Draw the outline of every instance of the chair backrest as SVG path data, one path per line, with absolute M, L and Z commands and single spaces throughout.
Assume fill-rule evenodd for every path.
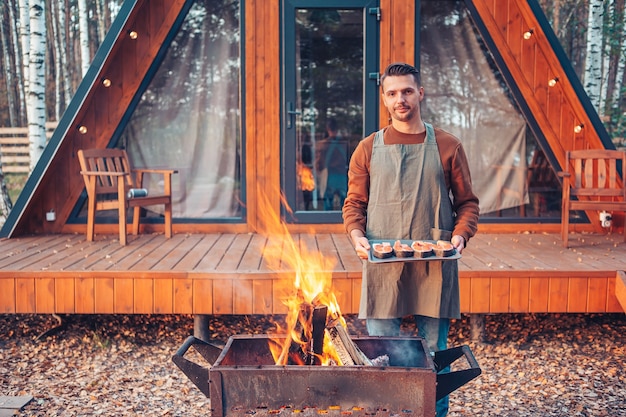
M 626 168 L 626 152 L 615 150 L 599 150 L 591 149 L 589 150 L 580 150 L 567 152 L 565 170 L 571 174 L 569 181 L 571 195 L 575 196 L 602 197 L 619 197 L 626 198 L 626 188 L 624 182 L 620 180 L 618 170 L 620 166 L 622 170 Z
M 130 174 L 131 170 L 129 160 L 126 151 L 122 149 L 105 148 L 107 149 L 87 149 L 78 151 L 78 157 L 82 172 L 102 173 L 96 176 L 96 194 L 116 194 L 118 190 L 117 186 L 117 182 L 120 178 L 125 181 L 128 187 L 132 187 L 132 179 Z M 87 190 L 89 190 L 89 175 L 83 175 Z M 122 177 L 119 176 L 120 172 L 129 174 Z

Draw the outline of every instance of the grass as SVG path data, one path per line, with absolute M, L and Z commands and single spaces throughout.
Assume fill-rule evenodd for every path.
M 12 203 L 15 203 L 25 184 L 28 177 L 26 174 L 9 174 L 4 174 L 4 179 Z

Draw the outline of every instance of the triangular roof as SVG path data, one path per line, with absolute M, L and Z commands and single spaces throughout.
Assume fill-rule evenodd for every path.
M 194 0 L 127 0 L 119 12 L 85 76 L 0 232 L 0 238 L 32 233 L 54 233 L 83 230 L 83 225 L 72 225 L 66 222 L 84 189 L 75 154 L 82 147 L 108 147 L 110 138 L 122 131 L 192 4 Z M 613 144 L 537 1 L 503 1 L 465 0 L 466 4 L 478 29 L 517 98 L 521 109 L 552 164 L 558 171 L 564 160 L 565 150 L 582 148 L 614 148 Z M 242 17 L 246 22 L 246 30 L 256 21 L 253 14 L 262 12 L 277 17 L 279 0 L 243 8 Z M 57 214 L 57 222 L 45 222 L 45 213 L 54 208 Z M 557 76 L 560 84 L 549 91 L 545 80 Z M 277 55 L 267 62 L 268 68 L 280 59 Z M 247 51 L 263 45 L 246 44 Z M 85 134 L 79 132 L 79 126 L 88 126 Z M 582 132 L 573 131 L 578 124 L 584 127 Z M 112 81 L 109 87 L 103 85 L 104 78 Z M 274 42 L 268 34 L 263 42 Z M 252 90 L 244 92 L 247 96 L 257 94 Z M 241 39 L 264 39 L 260 36 Z M 130 32 L 136 32 L 138 37 L 131 37 Z M 531 34 L 528 39 L 523 38 L 526 32 Z M 256 178 L 252 171 L 247 178 Z M 278 29 L 272 29 L 272 34 L 278 34 Z M 251 99 L 247 103 L 260 101 Z

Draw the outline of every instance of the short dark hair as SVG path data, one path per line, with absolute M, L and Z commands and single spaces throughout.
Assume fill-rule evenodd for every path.
M 421 78 L 420 71 L 413 66 L 405 63 L 393 63 L 388 65 L 383 74 L 380 80 L 381 87 L 385 79 L 389 76 L 397 76 L 412 75 L 419 88 L 421 85 Z

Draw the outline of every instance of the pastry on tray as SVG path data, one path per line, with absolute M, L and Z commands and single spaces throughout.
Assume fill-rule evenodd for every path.
M 413 257 L 414 255 L 414 251 L 411 247 L 410 245 L 403 243 L 399 240 L 396 240 L 393 246 L 393 249 L 396 257 L 403 258 Z
M 418 241 L 420 240 L 412 242 L 411 247 L 414 251 L 414 256 L 418 258 L 426 258 L 431 256 L 435 253 L 433 249 L 434 245 L 432 242 Z
M 440 240 L 439 239 L 433 247 L 436 256 L 441 257 L 447 257 L 451 256 L 455 254 L 455 249 L 451 242 Z
M 394 252 L 390 242 L 383 242 L 379 243 L 372 244 L 372 253 L 374 257 L 382 259 L 391 258 L 394 254 Z

